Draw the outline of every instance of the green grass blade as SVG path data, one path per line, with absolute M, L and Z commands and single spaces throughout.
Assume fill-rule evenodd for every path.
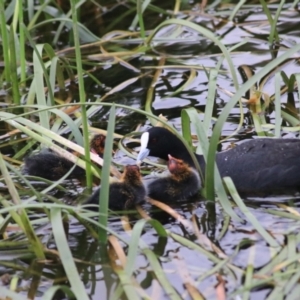
M 226 121 L 232 109 L 244 94 L 258 81 L 267 74 L 278 65 L 284 61 L 289 58 L 295 53 L 300 50 L 300 45 L 296 45 L 277 58 L 271 61 L 262 69 L 258 73 L 253 76 L 238 89 L 235 94 L 225 106 L 222 111 L 214 127 L 213 133 L 210 140 L 210 145 L 208 153 L 208 161 L 213 161 L 215 158 L 216 148 L 222 131 L 223 125 Z
M 255 217 L 249 210 L 244 203 L 237 192 L 233 183 L 230 177 L 224 177 L 223 179 L 232 197 L 238 206 L 245 215 L 247 219 L 254 227 L 271 247 L 278 247 L 280 246 L 278 242 L 265 230 Z
M 167 235 L 166 231 L 162 225 L 156 220 L 150 219 L 152 220 L 148 220 L 142 219 L 137 222 L 134 227 L 131 236 L 131 238 L 128 251 L 126 267 L 125 268 L 125 272 L 126 272 L 128 276 L 132 276 L 133 272 L 134 272 L 135 262 L 138 252 L 138 247 L 140 243 L 141 236 L 143 232 L 144 228 L 146 224 L 151 224 L 156 230 L 156 231 L 160 237 L 167 237 Z
M 13 217 L 15 214 L 15 220 L 18 224 L 23 230 L 27 237 L 37 257 L 37 258 L 44 259 L 45 257 L 43 250 L 43 246 L 41 242 L 36 235 L 30 222 L 25 210 L 23 209 L 18 212 L 12 207 L 8 207 L 6 204 L 8 203 L 3 199 L 3 204 L 9 208 Z M 16 205 L 20 204 L 21 202 L 19 195 L 16 189 L 8 171 L 4 160 L 1 153 L 0 155 L 0 169 L 13 200 L 13 203 Z
M 136 288 L 134 287 L 133 280 L 125 271 L 121 269 L 122 270 L 117 270 L 115 271 L 117 274 L 124 292 L 127 297 L 127 299 L 132 299 L 137 300 L 141 299 L 138 294 Z
M 148 260 L 157 279 L 162 286 L 169 299 L 174 300 L 178 300 L 182 299 L 175 289 L 169 281 L 156 256 L 150 249 L 143 249 L 143 252 L 146 256 Z
M 275 137 L 279 138 L 281 134 L 281 125 L 282 123 L 281 110 L 280 83 L 280 74 L 279 72 L 275 74 Z
M 47 106 L 46 96 L 45 95 L 44 76 L 48 77 L 47 72 L 42 59 L 42 55 L 43 47 L 45 45 L 37 45 L 36 47 L 36 51 L 34 51 L 33 61 L 34 69 L 34 74 L 35 90 L 37 102 L 40 105 Z M 50 115 L 48 111 L 40 111 L 39 116 L 40 122 L 43 127 L 47 129 L 50 129 Z
M 235 6 L 234 6 L 231 14 L 228 20 L 232 22 L 235 16 L 246 2 L 246 0 L 240 0 L 242 1 L 238 1 Z
M 215 157 L 211 156 L 209 161 L 209 154 L 210 148 L 206 133 L 200 120 L 197 111 L 193 108 L 190 108 L 182 110 L 182 114 L 187 114 L 191 122 L 195 128 L 201 147 L 204 158 L 207 164 L 206 166 L 205 177 L 204 193 L 207 198 L 211 200 L 215 199 L 215 189 L 225 211 L 235 220 L 242 221 L 235 213 L 232 208 L 229 201 L 225 190 L 218 170 L 215 161 Z
M 279 42 L 279 36 L 277 28 L 278 24 L 278 20 L 283 7 L 286 1 L 285 0 L 281 0 L 279 5 L 278 6 L 276 13 L 272 22 L 270 22 L 271 28 L 269 38 L 269 42 L 270 44 L 275 42 Z M 268 15 L 268 19 L 271 20 L 271 18 L 269 14 Z
M 101 189 L 99 199 L 99 223 L 105 228 L 107 227 L 107 223 L 109 200 L 109 183 L 110 185 L 109 179 L 110 169 L 112 158 L 112 149 L 114 136 L 115 124 L 115 114 L 116 112 L 114 104 L 111 108 L 108 122 L 107 133 L 105 144 L 104 157 L 103 156 L 104 163 L 102 171 L 101 185 Z M 102 243 L 107 244 L 107 231 L 99 227 L 99 239 Z
M 23 3 L 22 1 L 18 1 L 19 11 L 19 17 L 18 15 L 19 21 L 18 19 L 19 27 L 19 40 L 20 40 L 19 44 L 20 54 L 20 61 L 19 59 L 20 65 L 20 81 L 21 83 L 25 82 L 26 78 L 26 61 L 25 42 L 25 34 L 23 29 L 24 23 L 24 16 Z
M 298 72 L 296 75 L 295 73 L 296 82 L 298 87 L 300 86 L 300 75 Z M 300 88 L 298 88 L 298 95 L 299 100 L 300 98 Z M 299 114 L 299 107 L 298 109 L 298 116 Z
M 247 300 L 250 299 L 250 294 L 249 290 L 251 289 L 253 274 L 253 265 L 249 265 L 249 263 L 246 269 L 245 276 L 245 285 L 244 283 L 245 290 L 243 294 L 243 300 Z
M 20 105 L 19 83 L 17 71 L 18 66 L 17 65 L 17 57 L 16 44 L 18 40 L 13 29 L 12 25 L 9 32 L 10 34 L 9 48 L 10 50 L 10 65 L 11 73 L 10 71 L 11 78 L 13 97 L 13 101 L 15 105 Z
M 73 26 L 73 33 L 75 46 L 76 62 L 77 73 L 78 77 L 79 93 L 80 103 L 82 104 L 86 102 L 86 98 L 83 78 L 83 74 L 81 54 L 80 47 L 80 38 L 78 25 L 77 14 L 76 8 L 77 0 L 71 0 L 71 6 Z M 86 173 L 87 187 L 92 188 L 91 164 L 90 155 L 89 142 L 88 125 L 88 121 L 86 107 L 84 104 L 81 108 L 82 119 L 83 135 L 84 141 L 85 157 L 87 162 L 86 169 Z
M 170 19 L 168 20 L 163 22 L 153 30 L 153 31 L 149 36 L 146 41 L 146 44 L 149 45 L 156 34 L 159 30 L 165 26 L 172 25 L 176 25 L 185 26 L 190 28 L 203 35 L 210 40 L 216 45 L 220 48 L 227 61 L 233 82 L 234 85 L 237 91 L 238 87 L 238 83 L 236 74 L 235 70 L 230 54 L 224 45 L 220 42 L 219 38 L 215 36 L 212 32 L 205 28 L 189 21 L 177 19 Z
M 207 100 L 205 108 L 204 120 L 203 121 L 203 126 L 206 133 L 208 135 L 209 128 L 212 126 L 212 122 L 213 110 L 215 103 L 215 96 L 217 87 L 216 85 L 219 68 L 217 69 L 211 69 L 209 73 L 209 83 Z
M 11 78 L 10 67 L 9 48 L 10 50 L 9 44 L 8 27 L 6 23 L 6 19 L 4 7 L 4 1 L 0 1 L 0 22 L 1 36 L 2 48 L 5 66 L 7 66 L 4 68 L 6 84 L 11 84 Z
M 53 230 L 54 237 L 60 256 L 64 269 L 70 283 L 72 290 L 78 299 L 89 300 L 89 298 L 87 294 L 83 283 L 79 275 L 70 250 L 62 221 L 61 209 L 53 208 L 51 211 L 51 222 Z
M 151 0 L 141 1 L 143 0 L 137 0 L 137 15 L 139 23 L 140 31 L 140 35 L 142 39 L 144 39 L 146 35 L 145 34 L 145 27 L 143 17 L 143 13 L 149 4 L 150 4 Z

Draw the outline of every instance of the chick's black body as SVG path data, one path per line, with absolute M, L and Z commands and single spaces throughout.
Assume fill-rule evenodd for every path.
M 116 210 L 120 210 L 132 208 L 136 204 L 141 204 L 145 199 L 146 195 L 146 191 L 142 181 L 141 175 L 138 166 L 133 165 L 126 166 L 120 182 L 115 182 L 110 184 L 109 191 L 109 209 Z M 87 201 L 85 204 L 98 204 L 99 202 L 100 187 Z M 91 209 L 97 209 L 99 208 L 91 207 Z
M 75 164 L 64 157 L 56 153 L 49 149 L 45 149 L 39 153 L 25 158 L 24 163 L 24 173 L 29 175 L 41 177 L 50 180 L 58 180 L 72 169 Z M 91 140 L 90 145 L 92 151 L 102 157 L 104 152 L 105 140 L 105 135 L 99 134 L 94 136 Z M 81 178 L 85 176 L 85 170 L 78 166 L 75 167 L 69 176 L 69 178 Z
M 71 161 L 47 149 L 43 151 L 38 154 L 30 156 L 25 159 L 24 173 L 32 176 L 36 176 L 44 178 L 50 180 L 58 180 L 71 170 L 74 165 Z M 69 176 L 69 178 L 79 178 L 84 176 L 85 172 L 83 169 L 76 165 L 75 167 Z
M 193 196 L 199 192 L 201 187 L 200 180 L 199 176 L 195 170 L 187 164 L 182 161 L 184 160 L 177 159 L 169 155 L 168 167 L 170 174 L 169 176 L 158 179 L 149 184 L 148 189 L 148 194 L 151 198 L 165 202 L 169 202 L 188 199 Z
M 260 194 L 264 195 L 268 194 L 293 192 L 300 190 L 300 140 L 296 139 L 282 139 L 261 138 L 246 141 L 229 150 L 215 154 L 218 168 L 222 177 L 228 176 L 231 177 L 238 191 L 247 194 Z M 146 131 L 150 134 L 147 146 L 149 151 L 149 155 L 158 157 L 166 160 L 169 154 L 184 161 L 194 167 L 192 158 L 183 143 L 173 134 L 169 130 L 159 127 L 154 127 Z M 204 175 L 205 169 L 205 162 L 203 156 L 195 154 Z

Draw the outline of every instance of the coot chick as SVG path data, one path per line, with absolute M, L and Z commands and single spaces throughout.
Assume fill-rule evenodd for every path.
M 136 165 L 127 165 L 124 170 L 120 182 L 114 182 L 110 184 L 109 191 L 109 209 L 114 210 L 118 210 L 129 209 L 133 207 L 137 204 L 144 202 L 146 195 L 146 191 L 144 186 L 142 180 L 139 167 Z M 99 202 L 100 186 L 94 193 L 84 204 L 98 204 Z M 94 207 L 89 208 L 93 210 L 98 210 L 98 208 Z
M 168 154 L 168 169 L 170 173 L 169 176 L 157 179 L 149 184 L 148 189 L 148 196 L 154 199 L 159 200 L 163 202 L 169 202 L 188 199 L 196 194 L 200 191 L 201 185 L 199 175 L 194 168 L 191 167 L 181 159 L 177 159 Z
M 25 158 L 24 163 L 24 168 L 23 172 L 28 175 L 36 176 L 44 178 L 53 181 L 58 180 L 71 170 L 74 165 L 75 164 L 64 157 L 54 152 L 50 149 L 45 149 L 39 153 Z M 102 157 L 104 152 L 105 142 L 105 136 L 101 134 L 97 134 L 92 138 L 90 143 L 91 151 L 97 154 Z M 78 166 L 75 167 L 69 176 L 69 178 L 82 178 L 85 174 L 85 170 Z
M 65 175 L 74 165 L 74 163 L 54 152 L 49 149 L 45 149 L 39 153 L 25 158 L 24 163 L 25 163 L 24 167 L 23 172 L 28 175 L 41 177 L 50 180 L 54 181 L 59 179 Z M 69 178 L 79 178 L 85 175 L 85 171 L 77 165 L 75 167 L 69 176 Z
M 228 176 L 231 177 L 237 189 L 241 194 L 250 195 L 262 195 L 292 193 L 300 190 L 300 140 L 294 139 L 261 138 L 246 141 L 229 150 L 217 153 L 216 160 L 218 168 L 222 177 Z M 194 167 L 193 161 L 189 153 L 183 143 L 173 134 L 167 129 L 160 127 L 153 127 L 142 134 L 141 141 L 141 148 L 137 160 L 142 161 L 145 157 L 149 155 L 165 159 L 167 159 L 169 154 L 185 162 Z M 203 174 L 205 175 L 205 162 L 203 156 L 195 154 Z

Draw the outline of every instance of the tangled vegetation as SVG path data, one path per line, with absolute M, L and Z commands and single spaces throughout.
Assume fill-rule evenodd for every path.
M 132 299 L 250 299 L 298 299 L 300 271 L 299 264 L 300 218 L 296 196 L 267 199 L 241 199 L 230 178 L 221 179 L 215 164 L 215 153 L 238 140 L 255 136 L 297 136 L 299 129 L 299 60 L 298 25 L 299 19 L 298 2 L 278 2 L 216 1 L 212 3 L 180 0 L 160 2 L 156 1 L 14 1 L 0 1 L 1 57 L 1 153 L 0 157 L 1 183 L 1 221 L 0 260 L 2 284 L 0 288 L 0 299 L 52 299 L 66 296 L 84 300 L 101 296 L 111 299 L 127 298 Z M 120 176 L 124 159 L 121 154 L 113 159 L 112 151 L 118 139 L 118 153 L 126 153 L 125 161 L 137 157 L 133 146 L 138 146 L 138 133 L 145 124 L 155 126 L 158 122 L 181 129 L 189 146 L 198 139 L 197 152 L 202 151 L 207 161 L 207 173 L 201 198 L 192 203 L 179 203 L 171 207 L 153 200 L 146 206 L 122 213 L 111 213 L 107 207 L 109 181 Z M 55 182 L 23 175 L 21 167 L 25 156 L 44 148 L 50 148 L 86 170 L 86 182 L 80 184 L 64 177 Z M 90 194 L 95 177 L 101 177 L 102 187 L 99 212 L 95 213 L 82 208 L 80 201 Z M 106 133 L 106 146 L 103 160 L 90 152 L 89 143 L 90 135 L 99 132 Z M 150 170 L 162 170 L 164 166 L 148 161 L 148 167 L 143 166 L 142 172 L 147 175 Z

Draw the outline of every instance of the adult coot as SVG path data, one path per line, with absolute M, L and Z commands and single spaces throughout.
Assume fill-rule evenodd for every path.
M 229 150 L 215 154 L 218 168 L 222 177 L 228 176 L 231 177 L 238 191 L 250 195 L 261 195 L 291 193 L 300 190 L 300 140 L 296 139 L 289 139 L 261 138 L 246 141 Z M 194 167 L 193 161 L 189 153 L 183 143 L 173 134 L 167 129 L 160 127 L 153 127 L 142 134 L 141 141 L 141 148 L 137 160 L 142 161 L 145 157 L 149 155 L 165 159 L 167 159 L 169 154 L 185 162 Z M 195 154 L 204 175 L 205 167 L 205 162 L 203 156 Z
M 148 189 L 148 195 L 152 198 L 165 202 L 170 202 L 174 201 L 187 199 L 195 195 L 200 191 L 201 185 L 199 175 L 194 168 L 191 167 L 186 163 L 183 160 L 175 158 L 168 154 L 168 169 L 170 173 L 169 176 L 164 177 L 157 179 L 149 184 Z
M 142 180 L 139 167 L 136 165 L 127 165 L 121 178 L 120 182 L 114 182 L 110 184 L 109 191 L 109 208 L 113 210 L 120 210 L 132 208 L 135 204 L 139 204 L 144 202 L 146 195 L 146 191 L 144 186 Z M 100 186 L 94 193 L 86 202 L 85 204 L 98 204 L 99 202 Z M 91 209 L 99 209 L 93 206 Z
M 39 153 L 25 158 L 24 163 L 24 167 L 23 172 L 29 175 L 41 177 L 50 180 L 57 180 L 69 172 L 74 165 L 75 164 L 64 157 L 54 152 L 50 149 L 44 149 Z M 90 144 L 91 151 L 97 154 L 102 157 L 104 152 L 105 142 L 105 136 L 101 134 L 97 134 L 91 139 Z M 75 167 L 69 176 L 69 178 L 82 178 L 85 174 L 85 170 L 78 166 Z

